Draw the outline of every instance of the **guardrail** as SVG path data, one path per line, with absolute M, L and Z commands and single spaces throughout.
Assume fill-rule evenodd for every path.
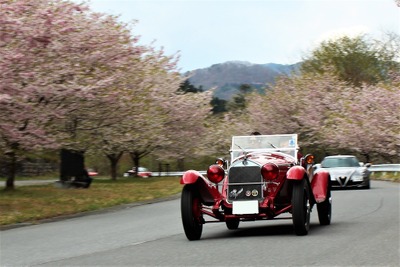
M 372 172 L 400 172 L 400 164 L 379 164 L 375 165 L 373 165 L 368 169 Z M 169 172 L 153 172 L 153 176 L 181 176 L 186 172 L 184 171 L 173 171 Z M 206 174 L 206 171 L 200 171 L 198 172 L 204 175 Z
M 376 164 L 378 165 L 373 165 L 368 169 L 372 172 L 400 172 L 400 164 Z
M 372 172 L 400 172 L 400 164 L 379 164 L 375 165 L 373 165 L 368 169 Z M 184 171 L 172 171 L 168 172 L 152 172 L 152 176 L 156 177 L 159 176 L 181 176 L 186 172 Z M 206 175 L 206 171 L 199 171 L 202 175 Z

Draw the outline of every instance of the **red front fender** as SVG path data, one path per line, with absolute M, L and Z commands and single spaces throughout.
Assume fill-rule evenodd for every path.
M 181 178 L 180 183 L 181 184 L 192 184 L 196 183 L 196 182 L 202 175 L 197 171 L 193 170 L 189 170 L 185 172 Z
M 290 180 L 302 180 L 306 172 L 306 170 L 301 166 L 295 166 L 291 168 L 290 168 L 287 173 L 287 179 Z
M 216 185 L 212 183 L 206 178 L 201 174 L 197 171 L 193 170 L 187 170 L 183 175 L 180 181 L 180 184 L 193 184 L 196 188 L 200 194 L 202 200 L 209 203 L 212 202 L 220 202 L 222 198 L 222 196 L 218 189 L 217 185 Z
M 325 171 L 321 171 L 314 174 L 313 179 L 311 183 L 311 187 L 313 192 L 314 197 L 317 203 L 321 203 L 322 202 L 326 199 L 329 183 L 330 176 L 329 178 L 329 172 Z

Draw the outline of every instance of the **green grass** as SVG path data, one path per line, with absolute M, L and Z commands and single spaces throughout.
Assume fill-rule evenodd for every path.
M 371 179 L 376 180 L 382 180 L 396 182 L 400 182 L 400 173 L 398 172 L 372 172 L 371 175 Z
M 23 186 L 18 187 L 14 190 L 4 190 L 0 189 L 0 225 L 2 226 L 11 224 L 29 222 L 36 223 L 41 220 L 66 215 L 74 214 L 82 212 L 98 210 L 118 205 L 162 198 L 175 195 L 181 192 L 182 186 L 179 182 L 179 177 L 154 177 L 145 179 L 139 178 L 121 178 L 116 181 L 99 179 L 95 179 L 89 189 L 64 189 L 56 188 L 53 184 L 45 185 Z
M 16 181 L 29 180 L 57 180 L 59 179 L 59 175 L 57 174 L 52 175 L 48 174 L 49 175 L 35 176 L 31 177 L 25 176 L 19 176 L 15 178 Z M 4 177 L 0 177 L 0 181 L 6 181 L 6 178 Z

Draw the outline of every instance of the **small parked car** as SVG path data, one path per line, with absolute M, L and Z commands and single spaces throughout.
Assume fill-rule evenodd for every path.
M 91 177 L 98 176 L 98 172 L 93 169 L 89 168 L 87 170 L 89 176 Z
M 152 176 L 152 172 L 147 169 L 148 168 L 142 167 L 138 167 L 138 176 L 143 178 L 147 178 Z M 136 168 L 134 166 L 133 168 L 127 171 L 124 175 L 126 177 L 131 176 L 135 176 L 136 172 Z
M 364 164 L 359 162 L 356 156 L 350 155 L 335 155 L 333 156 L 328 156 L 323 159 L 318 170 L 325 170 L 329 172 L 331 181 L 331 186 L 335 188 L 361 188 L 370 189 L 370 176 L 371 172 L 369 171 L 370 163 Z
M 199 171 L 189 170 L 184 173 L 180 181 L 183 186 L 181 197 L 181 215 L 183 227 L 186 237 L 190 240 L 197 240 L 201 238 L 203 225 L 209 223 L 224 222 L 229 230 L 238 229 L 240 222 L 260 220 L 283 219 L 292 219 L 295 235 L 307 235 L 310 227 L 310 214 L 313 207 L 317 206 L 319 221 L 321 225 L 329 225 L 331 221 L 332 200 L 329 184 L 329 173 L 322 170 L 314 175 L 314 156 L 309 154 L 299 159 L 297 139 L 297 134 L 278 135 L 233 136 L 230 152 L 230 161 L 223 159 L 217 159 L 215 163 L 209 166 L 206 175 L 202 175 Z

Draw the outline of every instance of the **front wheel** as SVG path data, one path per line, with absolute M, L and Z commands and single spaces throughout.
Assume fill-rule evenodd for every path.
M 307 235 L 310 225 L 310 216 L 311 210 L 310 195 L 310 191 L 307 183 L 305 179 L 295 182 L 293 186 L 292 199 L 292 215 L 294 230 L 296 234 L 300 236 L 303 235 Z
M 181 214 L 183 226 L 186 237 L 190 240 L 199 240 L 201 236 L 203 227 L 201 209 L 201 201 L 200 197 L 196 188 L 192 185 L 185 185 L 183 188 L 181 198 Z

